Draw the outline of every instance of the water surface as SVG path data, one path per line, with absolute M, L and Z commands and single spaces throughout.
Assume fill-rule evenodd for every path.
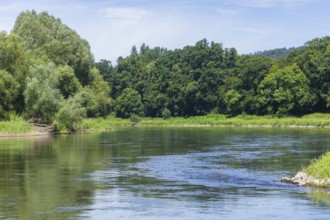
M 32 138 L 0 139 L 0 218 L 11 219 L 218 219 L 282 219 L 287 218 L 308 219 L 328 219 L 330 215 L 330 195 L 325 189 L 304 188 L 283 184 L 279 180 L 284 176 L 292 176 L 312 159 L 330 149 L 330 130 L 314 129 L 201 128 L 130 128 L 107 133 Z

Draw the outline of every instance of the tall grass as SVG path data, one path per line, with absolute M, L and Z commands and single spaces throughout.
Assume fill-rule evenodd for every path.
M 125 126 L 129 126 L 131 125 L 131 121 L 128 119 L 124 119 L 112 117 L 109 117 L 105 118 L 93 118 L 85 119 L 82 126 L 84 129 L 91 130 L 112 130 L 116 128 L 116 127 Z
M 9 121 L 0 121 L 0 134 L 19 134 L 31 132 L 32 130 L 33 129 L 31 124 L 24 120 L 20 117 L 15 115 L 12 115 Z
M 289 116 L 275 115 L 264 116 L 246 115 L 239 115 L 235 117 L 229 117 L 225 115 L 219 114 L 212 114 L 205 116 L 198 116 L 186 118 L 180 117 L 173 117 L 165 120 L 160 118 L 143 118 L 141 124 L 142 125 L 156 125 L 160 126 L 181 125 L 200 125 L 215 126 L 219 125 L 238 126 L 258 126 L 281 127 L 300 126 L 323 127 L 330 127 L 330 114 L 324 114 L 316 113 L 300 117 Z
M 315 114 L 306 115 L 302 117 L 287 116 L 279 115 L 257 116 L 253 115 L 239 115 L 235 117 L 231 117 L 221 114 L 211 114 L 204 116 L 198 116 L 183 118 L 185 117 L 172 117 L 167 119 L 159 118 L 142 118 L 138 124 L 140 126 L 256 126 L 279 127 L 326 127 L 330 127 L 330 114 L 315 113 Z M 84 120 L 83 125 L 85 129 L 91 129 L 102 130 L 111 129 L 118 126 L 131 126 L 132 124 L 131 119 L 122 119 L 113 117 L 88 119 Z
M 304 169 L 304 172 L 311 176 L 315 177 L 316 178 L 323 179 L 330 178 L 330 152 L 326 152 L 326 153 L 322 155 L 319 159 L 315 160 L 313 160 L 309 166 Z
M 114 130 L 116 127 L 136 125 L 143 126 L 256 126 L 279 127 L 301 126 L 320 127 L 330 127 L 330 114 L 315 113 L 315 114 L 306 115 L 302 117 L 287 116 L 277 115 L 261 116 L 247 115 L 245 114 L 234 117 L 230 117 L 222 114 L 211 114 L 204 116 L 198 116 L 183 118 L 185 117 L 172 117 L 167 119 L 159 118 L 143 118 L 137 123 L 132 123 L 132 119 L 122 119 L 111 116 L 104 118 L 99 118 L 85 119 L 82 124 L 83 129 L 90 130 Z M 0 134 L 13 134 L 26 133 L 32 131 L 33 127 L 19 116 L 12 114 L 9 121 L 0 121 Z

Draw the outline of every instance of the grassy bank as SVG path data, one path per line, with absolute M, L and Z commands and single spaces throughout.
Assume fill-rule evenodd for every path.
M 33 128 L 33 126 L 26 121 L 20 118 L 15 118 L 14 120 L 6 121 L 0 121 L 0 136 L 3 135 L 9 135 L 22 134 L 32 132 Z
M 97 130 L 104 130 L 104 131 L 108 130 L 112 130 L 116 128 L 116 127 L 125 126 L 131 126 L 132 124 L 131 120 L 129 119 L 124 119 L 113 117 L 110 117 L 106 118 L 94 118 L 84 119 L 82 127 L 85 129 L 90 131 Z
M 279 116 L 261 116 L 245 115 L 241 115 L 234 117 L 229 117 L 225 115 L 219 114 L 213 114 L 205 116 L 198 116 L 186 118 L 180 117 L 172 117 L 167 119 L 159 118 L 141 118 L 139 122 L 138 121 L 138 126 L 247 126 L 251 126 L 284 127 L 317 127 L 330 128 L 330 114 L 324 114 L 316 113 L 314 114 L 306 115 L 302 117 L 297 117 L 287 116 L 283 117 Z M 83 128 L 90 130 L 103 130 L 112 129 L 118 126 L 129 126 L 134 123 L 129 119 L 121 119 L 113 117 L 109 117 L 105 118 L 88 119 L 84 120 Z
M 177 117 L 173 117 L 165 120 L 158 118 L 143 118 L 140 125 L 156 125 L 160 126 L 175 125 L 188 125 L 186 126 L 193 125 L 222 126 L 258 126 L 281 127 L 299 126 L 324 127 L 330 127 L 330 114 L 322 114 L 318 113 L 316 114 L 306 115 L 302 117 L 283 116 L 263 116 L 245 115 L 241 115 L 234 117 L 229 117 L 225 115 L 217 114 L 213 114 L 205 116 L 198 116 L 186 118 Z
M 307 173 L 310 176 L 312 176 L 318 179 L 325 179 L 330 178 L 330 152 L 328 152 L 324 154 L 319 158 L 313 161 L 312 162 L 309 166 L 304 169 L 303 172 Z
M 316 113 L 314 114 L 306 115 L 302 117 L 284 116 L 264 116 L 242 115 L 234 117 L 230 117 L 220 114 L 212 114 L 205 116 L 197 116 L 185 118 L 183 117 L 172 117 L 167 119 L 159 118 L 140 118 L 138 123 L 134 123 L 133 123 L 131 119 L 124 119 L 113 117 L 87 119 L 83 120 L 82 128 L 89 131 L 98 130 L 111 130 L 121 126 L 131 126 L 132 124 L 136 124 L 139 126 L 243 126 L 250 127 L 248 126 L 285 127 L 315 127 L 330 128 L 330 114 L 324 114 Z M 33 126 L 19 117 L 16 117 L 9 121 L 0 121 L 0 136 L 5 136 L 9 134 L 23 134 L 33 132 Z

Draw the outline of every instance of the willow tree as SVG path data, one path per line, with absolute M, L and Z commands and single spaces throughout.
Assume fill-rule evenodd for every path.
M 94 61 L 93 57 L 90 51 L 90 47 L 87 41 L 81 38 L 76 32 L 65 25 L 58 19 L 50 15 L 46 12 L 37 13 L 34 11 L 24 11 L 17 18 L 12 32 L 20 36 L 25 42 L 25 47 L 35 55 L 38 57 L 46 57 L 57 65 L 68 65 L 74 69 L 75 74 L 83 85 L 90 83 L 90 70 Z

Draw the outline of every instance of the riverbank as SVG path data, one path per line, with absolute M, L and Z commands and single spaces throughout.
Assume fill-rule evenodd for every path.
M 292 178 L 282 178 L 282 182 L 294 184 L 301 186 L 309 186 L 326 187 L 330 187 L 330 152 L 326 152 L 326 153 L 322 155 L 317 159 L 312 160 L 311 164 L 302 170 L 304 171 L 299 172 Z
M 147 118 L 123 119 L 114 117 L 85 119 L 82 123 L 82 127 L 85 132 L 104 131 L 112 130 L 118 127 L 137 126 L 145 126 L 190 127 L 204 127 L 208 126 L 221 127 L 271 127 L 294 128 L 321 128 L 330 129 L 330 114 L 313 113 L 315 114 L 306 115 L 301 117 L 285 116 L 279 116 L 273 115 L 267 116 L 239 115 L 235 117 L 231 117 L 220 114 L 212 114 L 205 116 L 197 116 L 185 118 L 183 117 L 172 117 L 167 119 L 159 118 Z M 51 130 L 49 127 L 45 127 L 35 126 L 20 118 L 10 121 L 4 121 L 0 122 L 0 137 L 19 136 L 32 136 L 49 134 Z
M 27 122 L 0 122 L 0 138 L 3 137 L 21 137 L 36 136 L 40 136 L 47 135 L 51 134 L 52 130 L 51 126 L 38 126 L 31 124 Z
M 241 115 L 234 117 L 230 117 L 220 114 L 212 114 L 205 116 L 197 116 L 185 118 L 183 117 L 172 117 L 167 119 L 159 118 L 141 118 L 138 120 L 133 121 L 129 119 L 121 119 L 113 117 L 92 119 L 85 119 L 82 126 L 87 129 L 98 129 L 103 130 L 110 129 L 117 126 L 129 126 L 133 124 L 137 126 L 171 126 L 190 127 L 217 126 L 219 127 L 224 126 L 247 127 L 272 127 L 295 128 L 330 128 L 330 114 L 324 114 L 316 113 L 314 114 L 306 115 L 302 117 L 284 116 L 286 117 L 276 116 L 263 116 L 245 115 Z
M 26 121 L 20 118 L 16 118 L 10 121 L 0 121 L 0 137 L 15 136 L 27 135 L 28 134 L 30 135 L 35 132 L 32 125 Z
M 316 114 L 306 115 L 302 117 L 284 116 L 278 116 L 274 115 L 268 116 L 243 115 L 239 115 L 235 117 L 229 117 L 225 115 L 219 114 L 212 114 L 205 116 L 198 116 L 186 118 L 175 117 L 167 119 L 147 118 L 141 120 L 141 125 L 185 125 L 216 126 L 243 126 L 252 127 L 256 126 L 261 127 L 321 127 L 330 128 L 330 114 L 320 114 Z

